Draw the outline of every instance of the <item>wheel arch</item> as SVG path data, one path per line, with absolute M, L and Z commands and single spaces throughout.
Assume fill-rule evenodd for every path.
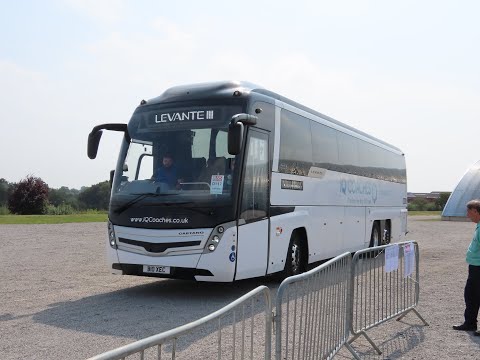
M 294 236 L 299 236 L 299 237 L 304 244 L 306 248 L 306 252 L 303 255 L 307 257 L 304 260 L 306 265 L 308 265 L 309 255 L 309 250 L 308 237 L 307 232 L 305 227 L 299 227 L 294 229 L 293 228 L 291 235 L 290 240 L 292 240 Z
M 292 230 L 289 243 L 288 250 L 285 257 L 285 265 L 283 271 L 280 273 L 282 278 L 285 278 L 296 274 L 292 270 L 291 266 L 292 260 L 290 257 L 292 257 L 291 250 L 296 242 L 298 242 L 302 245 L 299 247 L 305 249 L 300 251 L 301 258 L 300 263 L 302 265 L 299 265 L 301 269 L 299 273 L 305 272 L 307 270 L 309 254 L 308 253 L 308 242 L 307 233 L 305 227 L 299 227 Z

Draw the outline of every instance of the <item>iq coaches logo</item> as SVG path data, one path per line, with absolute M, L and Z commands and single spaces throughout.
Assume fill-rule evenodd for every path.
M 340 193 L 344 196 L 346 196 L 349 203 L 362 205 L 375 204 L 377 200 L 377 186 L 371 182 L 367 181 L 352 179 L 348 180 L 344 179 L 341 179 L 340 184 Z

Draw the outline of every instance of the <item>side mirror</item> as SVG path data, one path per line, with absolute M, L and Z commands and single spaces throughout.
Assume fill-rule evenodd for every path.
M 228 150 L 229 154 L 233 155 L 237 155 L 240 153 L 243 139 L 244 125 L 255 125 L 258 119 L 256 116 L 248 114 L 243 113 L 232 116 L 229 126 L 228 139 Z
M 130 142 L 130 137 L 128 133 L 128 129 L 127 124 L 122 124 L 114 123 L 112 124 L 104 124 L 96 126 L 93 128 L 88 137 L 87 155 L 91 159 L 95 159 L 97 154 L 98 150 L 99 143 L 101 138 L 103 129 L 108 130 L 116 131 L 120 131 L 125 133 L 125 137 L 128 142 Z
M 95 159 L 97 155 L 99 143 L 102 135 L 102 130 L 95 131 L 95 132 L 92 130 L 88 137 L 88 143 L 87 154 L 90 159 Z
M 244 127 L 242 123 L 230 123 L 229 125 L 228 138 L 228 150 L 229 154 L 233 155 L 237 155 L 240 154 L 243 137 L 243 133 Z

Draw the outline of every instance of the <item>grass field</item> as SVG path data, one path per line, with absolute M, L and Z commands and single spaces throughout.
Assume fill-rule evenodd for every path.
M 50 224 L 73 223 L 96 222 L 106 222 L 108 217 L 108 213 L 82 213 L 84 214 L 62 215 L 0 215 L 0 224 Z
M 408 215 L 414 216 L 419 215 L 426 215 L 435 216 L 439 216 L 441 215 L 441 211 L 408 211 Z

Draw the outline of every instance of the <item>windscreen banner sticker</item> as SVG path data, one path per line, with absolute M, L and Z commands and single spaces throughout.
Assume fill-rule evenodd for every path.
M 160 218 L 148 216 L 144 216 L 146 217 L 132 217 L 130 218 L 130 222 L 135 223 L 150 223 L 171 224 L 188 224 L 190 219 L 186 217 L 182 218 L 160 217 Z
M 213 194 L 222 194 L 223 192 L 224 179 L 224 175 L 212 175 L 211 179 L 210 188 L 210 193 Z

